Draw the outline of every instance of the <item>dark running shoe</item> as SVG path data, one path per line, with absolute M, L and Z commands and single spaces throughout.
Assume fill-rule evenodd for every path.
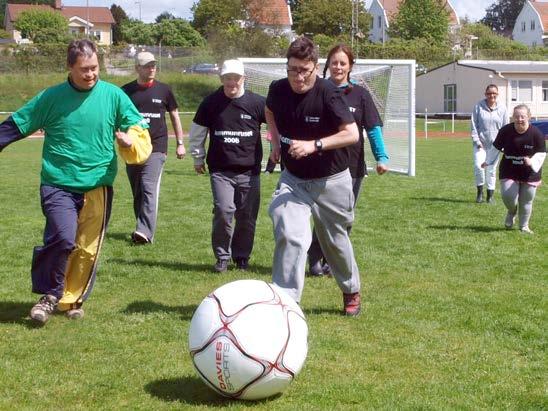
M 360 292 L 348 294 L 343 293 L 344 313 L 347 316 L 356 316 L 360 314 L 361 308 L 361 301 Z
M 134 245 L 144 245 L 149 243 L 150 242 L 148 238 L 143 234 L 139 232 L 136 231 L 132 233 L 131 238 Z
M 214 270 L 217 272 L 226 272 L 228 269 L 229 260 L 223 259 L 225 260 L 218 259 L 215 265 L 214 266 Z
M 309 273 L 308 271 L 309 276 L 314 277 L 322 277 L 324 274 L 323 268 L 321 263 L 322 262 L 318 261 L 315 263 L 310 265 L 309 268 Z
M 242 270 L 248 270 L 249 266 L 249 260 L 246 258 L 235 258 L 234 261 L 236 265 L 237 269 Z
M 41 324 L 45 324 L 48 320 L 50 315 L 54 313 L 57 308 L 58 300 L 55 296 L 51 295 L 44 295 L 39 299 L 38 303 L 33 306 L 30 312 L 30 317 L 35 321 Z

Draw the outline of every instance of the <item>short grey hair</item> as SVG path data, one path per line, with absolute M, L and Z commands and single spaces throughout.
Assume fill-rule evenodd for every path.
M 67 51 L 67 65 L 70 67 L 74 66 L 78 58 L 82 56 L 87 58 L 91 58 L 95 54 L 97 53 L 97 49 L 96 45 L 92 41 L 85 39 L 79 40 L 73 40 L 69 45 Z
M 520 104 L 516 106 L 515 105 L 513 112 L 515 113 L 516 110 L 525 109 L 529 118 L 531 118 L 531 112 L 529 107 L 525 104 Z

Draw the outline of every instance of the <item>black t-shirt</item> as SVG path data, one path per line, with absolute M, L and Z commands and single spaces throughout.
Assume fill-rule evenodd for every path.
M 364 130 L 369 130 L 376 126 L 384 126 L 371 95 L 367 89 L 358 85 L 353 85 L 350 87 L 341 88 L 348 103 L 351 112 L 357 124 L 359 131 L 359 142 L 347 147 L 349 154 L 349 166 L 350 172 L 353 178 L 362 177 L 367 174 L 367 170 L 365 161 L 364 146 L 365 139 Z
M 143 117 L 147 120 L 153 148 L 153 152 L 158 152 L 167 153 L 168 143 L 168 131 L 165 118 L 165 113 L 175 110 L 178 106 L 170 87 L 166 84 L 154 80 L 152 87 L 147 87 L 139 85 L 136 80 L 121 87 L 131 99 Z
M 225 95 L 222 86 L 217 91 L 206 97 L 200 105 L 193 121 L 197 124 L 209 128 L 209 145 L 206 160 L 210 171 L 228 171 L 245 172 L 249 171 L 253 174 L 259 174 L 261 169 L 262 153 L 262 146 L 260 130 L 261 123 L 265 123 L 265 98 L 248 90 L 239 98 L 230 99 Z
M 353 123 L 354 120 L 341 90 L 329 81 L 317 77 L 312 89 L 303 94 L 293 92 L 287 78 L 272 82 L 267 98 L 267 106 L 273 112 L 280 137 L 282 162 L 289 171 L 296 176 L 303 179 L 319 178 L 333 175 L 348 168 L 348 150 L 344 148 L 323 151 L 297 160 L 289 155 L 288 151 L 291 139 L 304 140 L 314 140 L 338 133 L 340 125 Z
M 543 133 L 536 127 L 531 124 L 524 134 L 520 134 L 515 130 L 513 122 L 502 127 L 499 131 L 493 145 L 504 154 L 499 166 L 499 178 L 527 182 L 536 182 L 541 180 L 541 170 L 534 172 L 530 166 L 524 165 L 523 156 L 532 157 L 535 153 L 546 152 L 546 146 Z

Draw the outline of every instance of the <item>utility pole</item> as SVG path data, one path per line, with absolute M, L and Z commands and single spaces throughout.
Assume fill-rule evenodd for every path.
M 139 6 L 139 21 L 143 22 L 142 21 L 142 9 L 141 11 L 142 0 L 138 0 L 134 2 L 136 3 L 134 4 L 138 4 Z

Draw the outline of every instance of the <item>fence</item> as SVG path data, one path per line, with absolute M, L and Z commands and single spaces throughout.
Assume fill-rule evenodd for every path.
M 416 117 L 423 117 L 423 121 L 425 137 L 427 140 L 428 136 L 428 129 L 429 125 L 441 124 L 445 133 L 446 131 L 446 119 L 451 119 L 451 133 L 454 134 L 455 132 L 455 121 L 462 119 L 471 119 L 471 113 L 451 113 L 447 112 L 439 113 L 429 113 L 426 109 L 425 112 L 416 112 Z

